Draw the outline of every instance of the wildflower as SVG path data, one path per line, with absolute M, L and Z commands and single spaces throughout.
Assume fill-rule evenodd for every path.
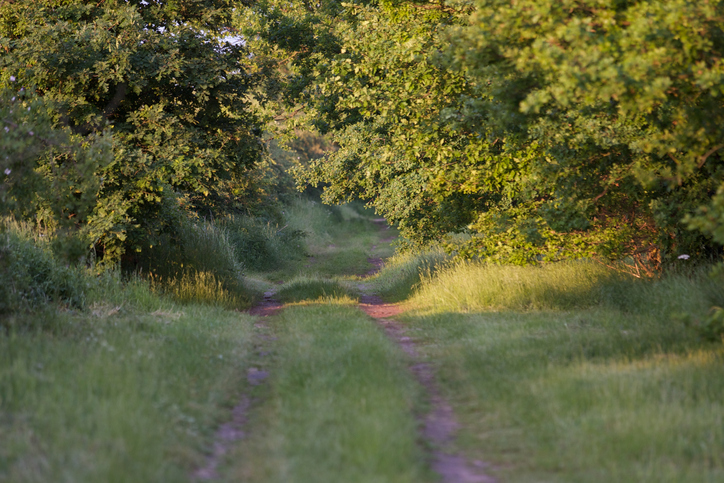
M 686 260 L 690 258 L 691 257 L 687 254 L 683 254 L 679 256 L 678 255 L 678 259 L 682 260 Z
M 11 174 L 11 170 L 8 168 L 7 167 L 4 171 L 5 175 L 9 175 Z
M 6 126 L 5 125 L 4 129 L 6 133 L 9 132 L 9 128 Z
M 15 82 L 16 80 L 15 76 L 10 76 L 10 80 L 11 82 Z
M 32 136 L 34 135 L 34 132 L 33 131 L 29 131 L 29 135 Z

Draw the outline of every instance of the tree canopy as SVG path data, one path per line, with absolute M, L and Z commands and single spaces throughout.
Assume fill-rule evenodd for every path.
M 40 97 L 53 114 L 53 125 L 86 140 L 105 132 L 113 138 L 113 159 L 105 164 L 99 159 L 94 173 L 100 181 L 93 210 L 81 219 L 71 206 L 62 216 L 75 219 L 84 229 L 101 257 L 112 262 L 124 254 L 150 245 L 159 233 L 174 229 L 180 217 L 243 205 L 246 186 L 245 174 L 259 160 L 262 149 L 259 124 L 246 96 L 257 80 L 247 72 L 247 53 L 242 45 L 224 39 L 228 34 L 231 2 L 206 0 L 189 2 L 121 1 L 90 2 L 50 1 L 5 3 L 0 10 L 0 81 L 7 88 L 22 88 Z M 40 161 L 35 171 L 50 171 L 74 161 L 52 150 Z M 45 193 L 38 192 L 36 203 L 43 205 Z
M 370 202 L 414 243 L 444 239 L 445 233 L 466 233 L 467 241 L 450 246 L 460 254 L 516 263 L 584 256 L 605 259 L 632 259 L 639 268 L 653 268 L 682 254 L 708 256 L 720 249 L 712 240 L 720 215 L 724 137 L 722 131 L 722 23 L 724 2 L 578 0 L 480 1 L 472 2 L 378 2 L 323 5 L 289 2 L 257 10 L 257 22 L 246 29 L 265 53 L 274 52 L 279 60 L 290 59 L 287 85 L 296 87 L 294 100 L 313 108 L 313 123 L 330 133 L 340 150 L 298 172 L 300 183 L 321 183 L 330 203 L 358 197 Z M 301 29 L 315 18 L 311 44 L 291 44 L 283 34 Z
M 265 121 L 286 120 L 291 128 L 304 121 L 330 137 L 338 149 L 297 169 L 299 185 L 320 184 L 329 203 L 362 198 L 398 227 L 413 246 L 439 241 L 460 255 L 521 264 L 574 257 L 630 260 L 638 270 L 654 270 L 682 255 L 708 257 L 719 253 L 724 239 L 724 66 L 724 1 L 585 0 L 361 1 L 355 3 L 261 0 L 240 3 L 228 0 L 83 2 L 49 1 L 5 3 L 0 10 L 0 82 L 11 97 L 24 87 L 24 102 L 41 102 L 45 113 L 38 121 L 72 150 L 32 144 L 12 116 L 3 114 L 4 127 L 12 131 L 17 150 L 1 195 L 18 200 L 21 157 L 41 156 L 32 173 L 56 189 L 55 200 L 77 198 L 98 200 L 85 214 L 78 204 L 47 200 L 53 190 L 38 192 L 34 204 L 55 206 L 56 217 L 81 224 L 98 250 L 110 260 L 150 243 L 182 217 L 243 208 L 253 190 L 250 170 L 262 157 L 261 127 Z M 82 152 L 106 152 L 110 142 L 112 156 L 99 155 L 92 170 Z

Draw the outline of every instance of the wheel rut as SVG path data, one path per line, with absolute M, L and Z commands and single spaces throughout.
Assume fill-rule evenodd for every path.
M 409 368 L 413 376 L 426 392 L 430 409 L 422 418 L 421 436 L 431 446 L 432 469 L 441 476 L 443 483 L 496 483 L 496 479 L 487 474 L 485 470 L 489 465 L 481 461 L 476 461 L 471 464 L 461 455 L 455 453 L 450 449 L 459 425 L 449 402 L 443 397 L 436 380 L 433 366 L 426 362 L 419 362 L 421 358 L 413 339 L 407 335 L 405 326 L 392 318 L 404 312 L 402 305 L 385 303 L 380 296 L 364 294 L 365 286 L 361 283 L 358 288 L 362 294 L 359 301 L 359 307 L 368 315 L 376 320 L 388 337 L 394 341 L 415 362 Z M 374 267 L 364 275 L 368 277 L 377 273 L 384 265 L 383 258 L 369 258 L 368 262 Z M 381 227 L 384 219 L 374 221 Z M 389 243 L 393 238 L 380 241 Z
M 450 448 L 459 425 L 449 402 L 443 397 L 435 378 L 434 368 L 428 362 L 415 362 L 410 367 L 410 371 L 426 392 L 430 409 L 422 418 L 422 426 L 421 435 L 431 446 L 432 469 L 441 476 L 444 483 L 495 483 L 496 479 L 485 473 L 486 463 L 479 460 L 470 465 L 463 456 L 455 453 Z M 414 360 L 420 361 L 420 355 L 412 338 L 406 335 L 406 327 L 392 318 L 401 313 L 404 309 L 398 304 L 386 304 L 380 297 L 373 295 L 362 295 L 358 306 L 379 324 L 389 338 L 396 342 L 398 346 Z
M 269 372 L 259 367 L 263 358 L 271 354 L 268 345 L 277 339 L 270 333 L 270 329 L 265 319 L 283 309 L 283 304 L 274 299 L 275 290 L 264 292 L 263 300 L 250 309 L 247 313 L 260 317 L 254 325 L 257 332 L 254 350 L 256 354 L 256 364 L 251 364 L 246 373 L 247 388 L 238 398 L 237 403 L 231 411 L 230 418 L 219 426 L 215 434 L 210 452 L 207 456 L 202 466 L 193 471 L 192 478 L 197 481 L 209 481 L 218 480 L 220 476 L 218 469 L 225 455 L 240 441 L 246 437 L 246 428 L 248 424 L 248 415 L 253 404 L 258 402 L 251 394 L 251 390 L 256 386 L 264 383 L 269 376 Z

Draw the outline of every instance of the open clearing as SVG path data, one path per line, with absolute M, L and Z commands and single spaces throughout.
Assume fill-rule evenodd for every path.
M 50 322 L 41 331 L 28 324 L 0 336 L 0 482 L 54 481 L 391 482 L 591 481 L 711 482 L 724 480 L 724 352 L 721 343 L 705 343 L 672 313 L 700 310 L 705 277 L 693 272 L 652 281 L 634 281 L 587 263 L 525 268 L 446 264 L 440 253 L 393 257 L 383 268 L 379 260 L 391 257 L 394 234 L 364 214 L 336 223 L 310 243 L 309 256 L 286 264 L 274 272 L 247 274 L 264 294 L 251 311 L 241 312 L 208 305 L 177 304 L 146 291 L 140 282 L 96 305 L 92 313 L 32 314 L 38 328 L 44 316 Z

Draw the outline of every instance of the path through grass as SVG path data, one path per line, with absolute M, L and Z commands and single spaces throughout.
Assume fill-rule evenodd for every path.
M 353 208 L 329 212 L 313 204 L 296 204 L 293 230 L 309 229 L 306 257 L 294 256 L 285 266 L 246 275 L 246 285 L 286 302 L 286 309 L 264 319 L 222 308 L 234 301 L 206 296 L 208 306 L 176 303 L 153 294 L 141 283 L 110 291 L 85 310 L 60 312 L 38 311 L 4 320 L 0 341 L 0 482 L 193 482 L 194 472 L 208 462 L 217 428 L 228 420 L 242 393 L 250 399 L 244 440 L 218 463 L 218 482 L 439 482 L 430 468 L 430 449 L 420 437 L 420 416 L 426 413 L 424 389 L 407 370 L 414 362 L 425 362 L 436 379 L 436 387 L 462 424 L 446 451 L 489 464 L 484 471 L 503 482 L 724 482 L 724 350 L 721 343 L 703 342 L 678 314 L 702 315 L 708 306 L 705 293 L 718 290 L 701 271 L 683 269 L 651 281 L 630 280 L 596 264 L 576 263 L 520 268 L 449 262 L 441 251 L 396 256 L 380 274 L 363 281 L 359 276 L 375 268 L 375 259 L 391 255 L 390 231 L 381 231 L 370 214 Z M 397 316 L 417 349 L 407 355 L 355 306 L 360 288 L 401 303 L 407 312 Z M 264 383 L 253 387 L 246 376 L 256 370 L 269 375 Z
M 693 330 L 671 315 L 679 311 L 697 311 L 707 306 L 703 297 L 708 281 L 699 273 L 668 276 L 660 281 L 643 282 L 624 279 L 593 266 L 574 264 L 539 268 L 486 267 L 470 265 L 453 267 L 426 282 L 410 304 L 419 307 L 402 317 L 428 361 L 438 366 L 439 382 L 462 421 L 458 444 L 471 458 L 484 457 L 495 465 L 500 481 L 635 482 L 724 482 L 724 347 L 700 341 Z
M 228 481 L 303 483 L 369 482 L 420 483 L 433 480 L 426 468 L 425 454 L 417 442 L 417 423 L 413 414 L 418 411 L 419 389 L 407 371 L 404 356 L 349 299 L 330 299 L 325 302 L 289 307 L 270 321 L 278 337 L 269 379 L 254 415 L 250 438 L 241 447 L 237 456 L 230 457 L 235 467 L 228 476 Z

